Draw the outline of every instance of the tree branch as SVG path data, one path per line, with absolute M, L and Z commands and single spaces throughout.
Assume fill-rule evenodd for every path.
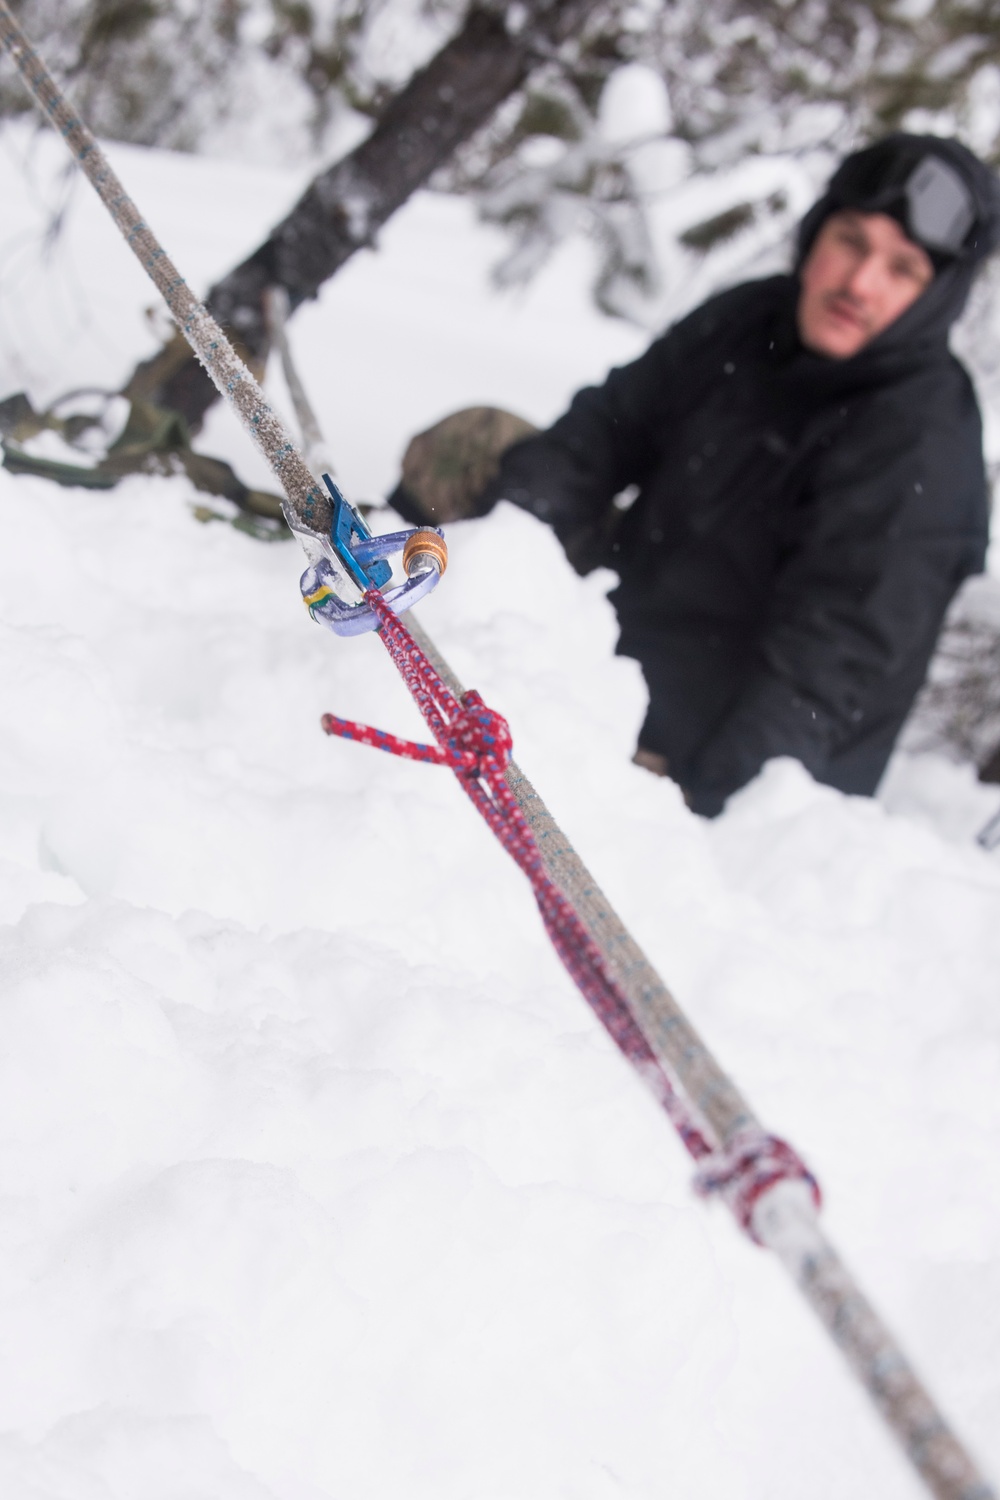
M 252 363 L 261 366 L 269 347 L 262 295 L 269 284 L 284 286 L 293 309 L 312 296 L 360 248 L 372 245 L 378 229 L 461 145 L 490 120 L 499 105 L 525 81 L 534 66 L 575 34 L 606 0 L 533 0 L 517 8 L 524 22 L 514 29 L 508 21 L 514 7 L 474 3 L 460 31 L 390 101 L 371 134 L 354 150 L 315 179 L 292 210 L 259 247 L 210 291 L 207 304 Z M 135 371 L 124 394 L 177 410 L 195 430 L 218 393 L 202 369 L 175 341 Z

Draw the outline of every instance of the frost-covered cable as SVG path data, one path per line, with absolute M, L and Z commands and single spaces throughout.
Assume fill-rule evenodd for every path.
M 673 995 L 625 925 L 523 771 L 512 760 L 505 778 L 536 840 L 549 875 L 576 909 L 601 951 L 652 1048 L 716 1140 L 717 1150 L 705 1168 L 722 1179 L 709 1183 L 700 1172 L 695 1187 L 702 1192 L 715 1189 L 757 1241 L 776 1254 L 841 1351 L 936 1500 L 996 1500 L 996 1493 L 953 1431 L 902 1350 L 823 1231 L 807 1190 L 799 1183 L 778 1180 L 762 1192 L 753 1174 L 768 1168 L 765 1147 L 771 1138 L 681 1009 Z M 463 686 L 412 613 L 408 629 L 454 695 L 461 698 Z M 750 1175 L 738 1170 L 740 1156 L 750 1147 Z
M 994 1493 L 950 1428 L 901 1351 L 822 1232 L 801 1184 L 780 1180 L 762 1189 L 754 1174 L 769 1170 L 761 1144 L 769 1139 L 736 1088 L 712 1056 L 565 837 L 528 779 L 511 763 L 505 778 L 536 840 L 549 875 L 581 916 L 620 985 L 647 1040 L 715 1136 L 710 1180 L 700 1186 L 721 1193 L 762 1243 L 776 1252 L 864 1384 L 931 1492 L 940 1500 L 995 1500 Z M 65 140 L 167 304 L 197 356 L 267 458 L 286 494 L 286 516 L 294 529 L 324 538 L 330 529 L 330 506 L 254 379 L 206 308 L 195 298 L 141 217 L 85 125 L 77 118 L 4 2 L 0 0 L 0 49 L 9 51 L 39 106 Z M 411 633 L 452 692 L 461 697 L 462 686 L 416 621 Z
M 542 800 L 504 752 L 495 765 L 508 767 L 502 777 L 484 763 L 484 747 L 457 708 L 473 699 L 474 720 L 480 706 L 478 695 L 466 693 L 411 614 L 408 628 L 384 609 L 384 639 L 444 753 L 329 715 L 323 717 L 326 730 L 413 758 L 452 765 L 472 796 L 473 779 L 465 762 L 473 743 L 472 769 L 496 790 L 509 790 L 553 885 L 567 897 L 567 907 L 596 941 L 600 964 L 583 977 L 558 940 L 555 947 L 586 998 L 627 1058 L 650 1085 L 698 1163 L 694 1187 L 703 1196 L 720 1195 L 751 1239 L 775 1251 L 861 1380 L 933 1494 L 941 1500 L 992 1500 L 993 1492 L 951 1430 L 896 1342 L 822 1231 L 816 1212 L 819 1196 L 814 1180 L 789 1145 L 765 1132 L 699 1037 L 553 820 Z M 412 656 L 409 641 L 451 695 L 442 723 L 436 687 Z M 639 1027 L 638 1039 L 622 1021 L 620 991 Z M 509 734 L 494 727 L 491 738 L 509 745 Z M 651 1045 L 644 1053 L 641 1036 Z
M 129 246 L 163 296 L 175 320 L 220 393 L 228 401 L 270 465 L 284 491 L 286 520 L 296 529 L 328 534 L 330 522 L 330 499 L 314 479 L 284 427 L 267 402 L 261 388 L 207 308 L 195 297 L 127 193 L 86 125 L 80 120 L 4 2 L 0 0 L 0 49 L 8 50 L 35 100 L 60 135 L 104 203 Z

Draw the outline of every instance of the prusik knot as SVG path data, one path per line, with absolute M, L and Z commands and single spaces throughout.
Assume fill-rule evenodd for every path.
M 724 1198 L 743 1230 L 758 1244 L 762 1242 L 754 1226 L 755 1210 L 762 1197 L 780 1182 L 800 1182 L 805 1185 L 816 1210 L 822 1206 L 822 1196 L 818 1182 L 794 1149 L 782 1139 L 753 1128 L 739 1133 L 726 1146 L 713 1152 L 698 1165 L 693 1184 L 698 1196 L 707 1197 L 717 1194 Z
M 450 719 L 445 744 L 451 766 L 459 776 L 481 777 L 486 771 L 503 773 L 509 763 L 512 751 L 512 738 L 508 723 L 502 715 L 488 707 L 475 689 L 462 693 L 458 707 Z
M 508 724 L 502 715 L 488 708 L 475 690 L 469 690 L 459 699 L 450 699 L 447 709 L 434 709 L 434 727 L 440 743 L 433 745 L 407 740 L 378 729 L 328 713 L 321 717 L 321 726 L 327 734 L 360 742 L 403 758 L 447 766 L 464 780 L 476 780 L 482 777 L 501 778 L 510 760 L 512 740 Z

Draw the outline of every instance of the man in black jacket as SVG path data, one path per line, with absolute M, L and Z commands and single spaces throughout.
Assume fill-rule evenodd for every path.
M 711 815 L 772 756 L 796 756 L 817 779 L 851 793 L 872 794 L 924 675 L 946 607 L 963 579 L 982 568 L 989 520 L 979 412 L 969 377 L 948 349 L 948 330 L 964 305 L 976 268 L 1000 240 L 1000 195 L 994 175 L 956 141 L 897 134 L 847 158 L 801 226 L 795 272 L 742 285 L 713 298 L 663 335 L 633 364 L 612 371 L 602 387 L 582 390 L 551 429 L 511 446 L 474 507 L 480 515 L 502 496 L 551 523 L 580 572 L 606 563 L 621 579 L 611 596 L 622 628 L 617 650 L 640 661 L 651 696 L 636 759 L 677 779 L 695 810 Z M 614 499 L 633 485 L 639 497 L 622 513 Z

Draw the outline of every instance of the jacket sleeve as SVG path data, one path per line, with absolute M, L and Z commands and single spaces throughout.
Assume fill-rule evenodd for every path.
M 739 697 L 695 754 L 684 778 L 694 810 L 712 815 L 774 755 L 793 755 L 821 780 L 832 753 L 878 719 L 887 696 L 912 700 L 922 680 L 947 606 L 962 578 L 982 569 L 986 540 L 984 485 L 978 421 L 956 446 L 956 433 L 930 432 L 893 452 L 878 454 L 876 443 L 851 442 L 853 473 L 838 472 L 837 461 L 822 467 L 789 528 L 754 666 Z
M 567 411 L 551 428 L 508 449 L 484 499 L 487 505 L 502 498 L 528 510 L 554 528 L 575 568 L 585 573 L 604 559 L 604 540 L 614 498 L 631 484 L 642 486 L 656 460 L 663 433 L 669 426 L 672 406 L 685 385 L 680 377 L 688 347 L 699 335 L 695 325 L 706 316 L 703 307 L 653 342 L 641 358 L 611 371 L 603 385 L 580 390 Z

